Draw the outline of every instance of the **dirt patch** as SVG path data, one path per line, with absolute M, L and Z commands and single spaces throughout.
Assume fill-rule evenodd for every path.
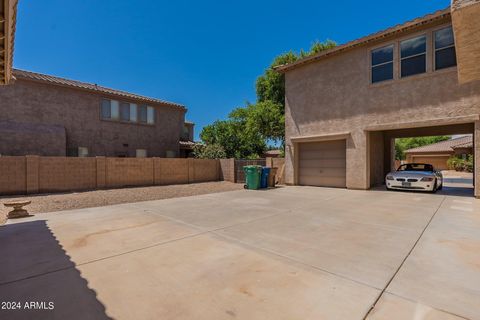
M 11 201 L 15 199 L 32 200 L 31 204 L 25 207 L 32 214 L 73 209 L 103 206 L 125 203 L 164 199 L 197 195 L 238 190 L 243 189 L 243 185 L 224 181 L 219 182 L 211 182 L 180 185 L 158 186 L 127 188 L 68 193 L 56 194 L 43 194 L 26 196 L 0 197 L 0 223 L 1 225 L 4 221 L 9 209 L 3 206 L 3 203 Z

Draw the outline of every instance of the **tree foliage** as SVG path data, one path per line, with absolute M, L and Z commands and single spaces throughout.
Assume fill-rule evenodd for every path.
M 400 138 L 395 140 L 395 158 L 398 160 L 405 160 L 405 150 L 411 149 L 443 141 L 448 140 L 452 137 L 448 136 L 429 136 L 427 137 Z
M 301 50 L 299 54 L 291 51 L 275 57 L 272 63 L 256 81 L 256 90 L 257 100 L 255 104 L 248 103 L 243 107 L 236 108 L 229 115 L 228 120 L 217 121 L 203 128 L 200 137 L 205 144 L 218 144 L 224 148 L 227 157 L 246 158 L 256 157 L 264 151 L 269 143 L 284 145 L 285 127 L 285 75 L 274 70 L 276 66 L 292 63 L 299 59 L 335 47 L 336 43 L 330 40 L 323 42 L 315 41 L 308 51 Z
M 193 148 L 193 153 L 195 158 L 204 159 L 220 159 L 225 158 L 227 157 L 226 153 L 224 149 L 221 145 L 217 144 L 201 145 L 203 144 L 196 144 Z
M 261 154 L 265 147 L 265 142 L 259 134 L 254 132 L 248 132 L 244 130 L 245 122 L 231 119 L 226 120 L 217 121 L 210 125 L 204 127 L 200 135 L 200 137 L 206 145 L 216 144 L 222 146 L 227 158 L 246 158 L 253 154 Z

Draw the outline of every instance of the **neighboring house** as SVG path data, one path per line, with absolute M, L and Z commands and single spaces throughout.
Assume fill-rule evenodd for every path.
M 480 41 L 480 1 L 454 1 L 454 7 L 436 12 L 319 53 L 290 64 L 276 67 L 277 71 L 285 74 L 286 98 L 286 184 L 341 187 L 356 189 L 366 189 L 383 183 L 385 174 L 394 167 L 394 139 L 404 137 L 464 134 L 473 134 L 474 148 L 480 151 L 480 50 L 476 50 Z M 480 181 L 480 169 L 475 165 L 475 179 Z M 480 152 L 475 152 L 475 163 L 480 163 Z M 475 185 L 475 195 L 480 198 L 480 186 Z
M 15 30 L 16 22 L 17 0 L 0 0 L 0 85 L 8 84 L 11 80 L 12 76 L 12 68 L 13 54 Z
M 183 126 L 180 138 L 180 156 L 181 158 L 185 158 L 192 157 L 193 155 L 193 148 L 195 144 L 194 139 L 194 123 L 186 120 Z
M 0 87 L 0 155 L 81 156 L 138 157 L 180 157 L 180 137 L 184 132 L 186 107 L 178 104 L 137 95 L 92 84 L 76 81 L 26 71 L 14 70 L 13 74 L 15 78 L 9 85 Z M 193 123 L 186 124 L 192 131 L 188 138 L 193 135 Z
M 415 148 L 409 149 L 404 151 L 406 156 L 406 162 L 411 163 L 425 163 L 432 164 L 436 169 L 443 170 L 448 169 L 447 160 L 454 155 L 465 158 L 469 155 L 473 154 L 473 140 L 471 135 L 469 135 L 440 142 Z

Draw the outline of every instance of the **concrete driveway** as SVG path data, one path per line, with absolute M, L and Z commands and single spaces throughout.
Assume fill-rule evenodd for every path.
M 239 191 L 43 214 L 21 220 L 11 221 L 0 229 L 0 301 L 20 302 L 19 310 L 0 310 L 0 319 L 275 319 L 389 319 L 480 319 L 480 201 L 472 198 L 468 192 L 455 196 L 436 194 L 351 190 L 307 187 L 284 187 L 266 191 Z

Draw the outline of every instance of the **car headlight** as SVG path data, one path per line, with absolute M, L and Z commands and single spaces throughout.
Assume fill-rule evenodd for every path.
M 394 177 L 390 175 L 387 175 L 386 178 L 388 180 L 394 180 Z
M 432 181 L 435 179 L 433 177 L 424 177 L 420 180 L 425 182 Z

